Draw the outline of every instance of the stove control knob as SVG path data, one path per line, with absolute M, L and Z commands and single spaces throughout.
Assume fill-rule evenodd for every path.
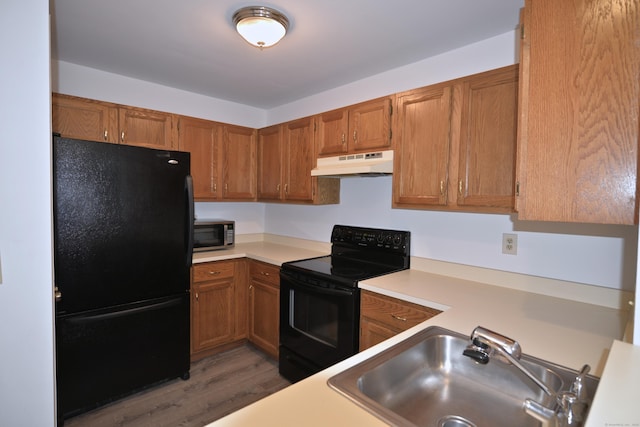
M 378 234 L 376 239 L 378 243 L 383 243 L 384 241 L 384 235 L 385 234 L 382 233 Z
M 393 237 L 393 241 L 394 245 L 399 246 L 402 244 L 402 236 L 401 234 L 397 234 Z
M 386 244 L 390 244 L 392 241 L 392 234 L 391 236 L 390 234 L 385 236 L 385 242 Z

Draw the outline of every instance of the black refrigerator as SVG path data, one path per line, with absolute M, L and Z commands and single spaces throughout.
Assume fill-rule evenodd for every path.
M 54 278 L 57 289 L 55 306 L 57 408 L 59 421 L 94 408 L 159 382 L 178 377 L 189 379 L 190 355 L 189 284 L 192 253 L 193 201 L 189 153 L 53 137 Z

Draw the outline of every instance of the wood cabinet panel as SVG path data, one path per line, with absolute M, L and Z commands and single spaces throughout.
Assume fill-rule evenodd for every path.
M 486 72 L 402 93 L 397 95 L 396 134 L 394 149 L 393 207 L 488 212 L 512 212 L 514 208 L 518 70 L 517 65 Z
M 386 339 L 412 327 L 442 312 L 441 311 L 368 291 L 363 290 L 361 296 L 360 341 L 360 349 L 361 351 Z
M 246 334 L 246 293 L 243 288 L 246 282 L 243 281 L 244 263 L 240 260 L 231 260 L 194 264 L 191 271 L 191 352 L 193 360 L 214 353 L 216 349 L 244 338 Z
M 172 134 L 172 115 L 167 113 L 130 107 L 118 107 L 119 121 L 120 143 L 124 144 L 157 149 L 173 149 L 174 145 Z
M 391 119 L 393 96 L 389 96 L 368 101 L 351 106 L 323 113 L 318 116 L 318 130 L 317 153 L 319 157 L 334 156 L 343 154 L 391 148 Z
M 640 5 L 636 0 L 559 2 L 551 0 L 525 0 L 521 49 L 518 166 L 519 195 L 517 199 L 518 218 L 525 220 L 622 224 L 632 224 L 638 222 L 637 193 L 638 123 L 640 83 L 640 46 L 638 32 L 640 24 Z
M 223 157 L 221 161 L 222 167 L 223 198 L 229 200 L 240 200 L 251 201 L 256 199 L 257 193 L 256 152 L 256 137 L 257 133 L 255 129 L 225 124 L 222 127 L 220 138 L 220 149 Z
M 317 150 L 318 156 L 334 156 L 346 153 L 348 152 L 347 137 L 349 126 L 349 120 L 348 109 L 344 108 L 343 109 L 335 110 L 320 114 L 318 117 L 318 133 Z
M 118 142 L 118 114 L 117 107 L 113 104 L 53 93 L 52 98 L 52 130 L 66 138 L 70 138 L 114 143 Z
M 480 74 L 463 80 L 463 92 L 458 173 L 458 188 L 457 205 L 468 207 L 472 206 L 502 208 L 509 213 L 514 208 L 517 116 L 518 66 L 512 66 Z
M 313 202 L 314 196 L 314 192 L 317 186 L 317 179 L 311 176 L 311 170 L 315 164 L 314 139 L 314 129 L 315 123 L 314 118 L 309 117 L 290 122 L 284 125 L 285 173 L 285 187 L 284 196 L 285 200 L 298 201 Z
M 320 178 L 311 176 L 311 171 L 316 163 L 315 143 L 316 127 L 316 117 L 306 117 L 268 128 L 261 129 L 258 133 L 258 200 L 310 204 L 326 204 L 339 203 L 340 189 L 340 180 L 333 178 Z
M 446 205 L 446 199 L 449 168 L 449 152 L 451 143 L 452 101 L 453 87 L 449 84 L 441 84 L 403 93 L 397 97 L 396 116 L 397 120 L 394 159 L 393 194 L 394 207 L 402 207 L 440 205 Z
M 356 152 L 377 150 L 382 149 L 389 149 L 391 146 L 391 125 L 392 97 L 385 97 L 355 105 L 349 109 L 349 137 L 350 151 Z
M 258 130 L 258 156 L 257 160 L 258 174 L 258 188 L 257 196 L 259 200 L 270 200 L 277 201 L 281 199 L 283 194 L 282 181 L 282 172 L 285 161 L 283 154 L 282 125 L 278 125 Z
M 249 264 L 250 273 L 249 296 L 249 330 L 248 337 L 251 342 L 273 357 L 278 358 L 279 349 L 279 267 L 250 259 Z
M 188 151 L 191 155 L 191 175 L 193 179 L 194 193 L 194 198 L 199 201 L 215 199 L 217 194 L 216 178 L 218 167 L 216 137 L 217 134 L 218 124 L 210 121 L 186 117 L 179 117 L 178 122 L 179 131 L 178 142 L 178 149 L 182 151 Z

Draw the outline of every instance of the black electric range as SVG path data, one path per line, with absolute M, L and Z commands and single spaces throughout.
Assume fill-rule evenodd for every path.
M 406 269 L 410 267 L 410 232 L 339 225 L 334 225 L 331 237 L 332 246 L 330 255 L 289 262 L 282 264 L 280 275 L 280 374 L 294 383 L 358 352 L 360 300 L 359 281 Z

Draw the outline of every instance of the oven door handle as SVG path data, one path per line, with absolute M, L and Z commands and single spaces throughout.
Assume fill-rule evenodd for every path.
M 291 279 L 287 279 L 288 284 L 284 286 L 288 286 L 292 289 L 296 288 L 304 290 L 327 295 L 350 296 L 354 295 L 357 288 L 349 289 L 337 289 L 333 288 L 329 289 L 319 286 L 308 285 L 304 283 L 296 281 L 292 281 Z M 283 285 L 281 282 L 281 288 Z

